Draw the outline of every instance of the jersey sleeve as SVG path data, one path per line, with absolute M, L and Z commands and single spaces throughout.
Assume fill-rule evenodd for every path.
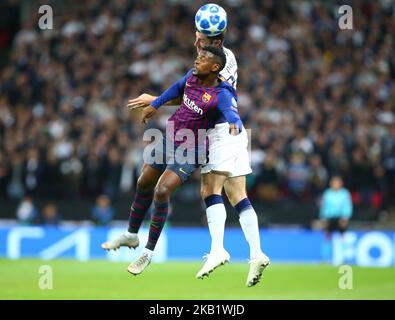
M 227 90 L 223 90 L 223 91 L 219 93 L 217 102 L 216 106 L 223 115 L 228 123 L 231 124 L 237 124 L 240 133 L 243 127 L 243 126 L 242 122 L 238 113 L 236 98 L 228 91 Z
M 188 71 L 188 72 L 185 76 L 173 84 L 151 103 L 152 106 L 156 109 L 168 102 L 178 97 L 183 93 L 187 79 L 191 74 L 193 69 L 192 69 Z

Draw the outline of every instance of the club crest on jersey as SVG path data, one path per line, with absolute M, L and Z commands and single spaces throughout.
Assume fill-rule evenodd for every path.
M 211 97 L 211 95 L 207 93 L 206 93 L 202 96 L 202 100 L 206 103 L 210 101 Z

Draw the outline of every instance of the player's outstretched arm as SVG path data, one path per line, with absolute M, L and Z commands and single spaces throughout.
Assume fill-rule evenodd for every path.
M 138 97 L 134 99 L 129 100 L 127 105 L 130 109 L 134 109 L 144 107 L 146 107 L 150 105 L 156 109 L 169 102 L 182 96 L 185 86 L 187 79 L 192 72 L 192 68 L 185 76 L 178 81 L 173 84 L 158 97 L 157 98 L 151 95 L 147 94 L 143 94 Z
M 142 94 L 138 97 L 134 99 L 130 99 L 128 102 L 127 107 L 131 110 L 133 110 L 146 107 L 150 105 L 154 100 L 158 98 L 159 97 L 151 95 L 149 94 L 146 93 Z M 169 106 L 180 105 L 182 99 L 181 96 L 177 97 L 177 98 L 170 101 L 165 104 L 165 106 Z
M 132 110 L 149 106 L 157 97 L 146 93 L 144 93 L 137 97 L 138 98 L 131 99 L 128 101 L 127 106 L 130 110 Z

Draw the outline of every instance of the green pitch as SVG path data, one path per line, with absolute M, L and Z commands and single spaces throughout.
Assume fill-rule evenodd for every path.
M 218 299 L 222 300 L 231 299 L 389 299 L 395 299 L 395 268 L 386 269 L 353 267 L 353 289 L 345 290 L 339 289 L 339 280 L 342 275 L 335 266 L 319 265 L 271 264 L 265 271 L 261 283 L 251 289 L 244 286 L 248 270 L 248 263 L 231 263 L 218 269 L 204 280 L 195 280 L 195 275 L 201 265 L 200 263 L 172 262 L 161 264 L 152 263 L 144 273 L 136 277 L 131 275 L 126 271 L 127 263 L 116 263 L 104 261 L 81 262 L 66 260 L 43 261 L 39 260 L 26 260 L 12 261 L 0 259 L 0 299 L 146 299 L 150 300 L 165 299 L 182 299 L 205 300 Z M 43 290 L 39 288 L 39 269 L 40 265 L 51 265 L 53 272 L 53 290 Z

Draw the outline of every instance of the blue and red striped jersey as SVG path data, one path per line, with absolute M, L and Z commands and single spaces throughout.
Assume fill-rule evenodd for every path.
M 171 133 L 170 136 L 176 145 L 184 143 L 186 139 L 175 139 L 176 135 L 180 135 L 185 131 L 181 129 L 188 129 L 192 131 L 196 140 L 199 134 L 199 129 L 207 130 L 213 127 L 222 116 L 230 123 L 235 123 L 242 129 L 242 124 L 237 109 L 237 97 L 235 89 L 227 82 L 220 79 L 220 84 L 214 87 L 204 87 L 199 84 L 199 80 L 193 73 L 191 69 L 183 78 L 170 87 L 151 103 L 153 107 L 158 108 L 165 103 L 182 95 L 182 103 L 175 113 L 168 119 L 167 126 L 167 130 Z

